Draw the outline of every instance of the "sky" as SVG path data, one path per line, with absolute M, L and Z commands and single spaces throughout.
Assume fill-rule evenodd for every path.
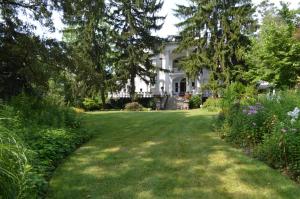
M 180 4 L 187 5 L 188 0 L 164 0 L 164 4 L 162 9 L 160 12 L 161 15 L 166 17 L 164 24 L 161 30 L 157 32 L 153 33 L 161 37 L 166 37 L 169 35 L 176 35 L 178 32 L 178 28 L 174 25 L 180 22 L 180 19 L 176 18 L 173 14 L 174 14 L 174 9 L 176 8 L 176 4 Z M 40 27 L 37 28 L 37 33 L 46 37 L 56 38 L 61 41 L 62 35 L 60 31 L 63 27 L 63 25 L 60 19 L 61 17 L 59 13 L 55 12 L 53 15 L 53 19 L 56 29 L 55 33 L 49 34 L 46 29 L 44 29 Z M 290 3 L 290 8 L 296 8 L 300 7 L 300 3 L 299 0 L 282 0 L 285 2 Z M 270 0 L 270 2 L 271 2 L 278 6 L 280 2 L 280 0 Z M 259 4 L 262 0 L 252 0 L 255 5 Z

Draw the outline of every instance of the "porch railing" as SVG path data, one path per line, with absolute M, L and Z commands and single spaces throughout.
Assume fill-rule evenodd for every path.
M 115 99 L 118 98 L 130 98 L 130 93 L 126 92 L 115 92 L 113 93 L 109 93 L 108 97 L 111 98 Z M 151 92 L 137 92 L 135 93 L 137 97 L 142 98 L 150 98 L 154 97 L 154 94 Z

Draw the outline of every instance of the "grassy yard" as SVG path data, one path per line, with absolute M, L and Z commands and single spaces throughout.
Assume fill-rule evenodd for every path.
M 95 133 L 95 138 L 75 152 L 56 172 L 50 184 L 49 198 L 60 198 L 81 199 L 87 198 L 112 199 L 158 198 L 169 199 L 180 198 L 184 199 L 201 198 L 208 199 L 229 198 L 244 198 L 273 198 L 300 198 L 300 187 L 277 171 L 271 169 L 262 163 L 245 156 L 241 151 L 233 148 L 220 139 L 211 129 L 212 120 L 215 114 L 202 111 L 194 110 L 189 111 L 143 112 L 107 112 L 85 114 L 85 126 Z

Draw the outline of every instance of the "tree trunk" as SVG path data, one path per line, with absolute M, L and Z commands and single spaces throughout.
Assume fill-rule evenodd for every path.
M 106 88 L 105 75 L 103 70 L 102 69 L 100 76 L 101 74 L 100 87 L 100 97 L 102 102 L 103 108 L 103 110 L 106 106 L 106 98 L 105 96 L 106 92 Z
M 130 97 L 132 102 L 134 102 L 135 98 L 135 77 L 136 75 L 135 74 L 131 74 L 130 79 Z
M 100 97 L 102 102 L 103 108 L 104 110 L 106 106 L 106 103 L 105 90 L 104 86 L 101 86 L 100 93 Z

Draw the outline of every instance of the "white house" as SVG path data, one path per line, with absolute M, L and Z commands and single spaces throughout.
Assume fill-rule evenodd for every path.
M 135 92 L 140 94 L 141 96 L 148 97 L 160 95 L 177 96 L 182 96 L 186 93 L 195 94 L 201 94 L 201 87 L 208 82 L 209 78 L 209 70 L 203 69 L 195 79 L 188 78 L 184 71 L 183 71 L 178 68 L 179 60 L 188 55 L 189 51 L 177 53 L 175 49 L 176 49 L 178 45 L 176 41 L 172 41 L 167 43 L 161 53 L 153 57 L 153 63 L 156 67 L 156 74 L 155 83 L 145 83 L 140 77 L 136 77 L 135 82 L 136 88 Z M 129 90 L 130 86 L 129 83 L 119 92 L 117 93 L 110 94 L 110 97 L 114 98 L 117 97 L 129 97 Z M 204 96 L 209 94 L 207 93 L 202 93 Z M 144 77 L 148 80 L 150 78 Z

